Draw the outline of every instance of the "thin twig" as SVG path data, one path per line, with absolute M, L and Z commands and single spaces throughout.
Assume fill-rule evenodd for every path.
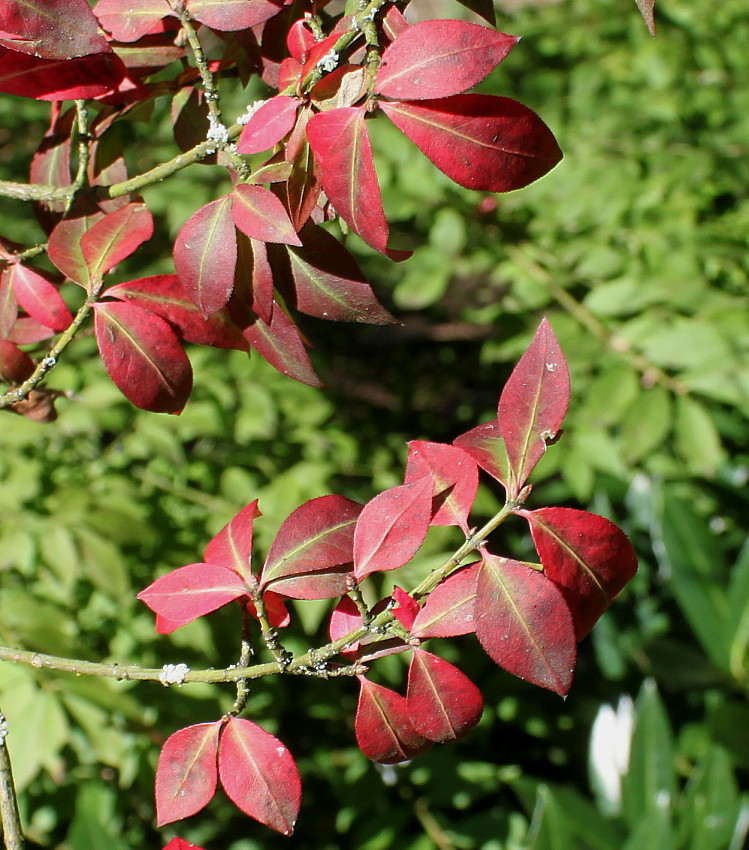
M 25 844 L 18 807 L 16 790 L 13 778 L 11 762 L 7 746 L 8 727 L 4 715 L 0 711 L 0 821 L 3 831 L 5 850 L 23 850 Z

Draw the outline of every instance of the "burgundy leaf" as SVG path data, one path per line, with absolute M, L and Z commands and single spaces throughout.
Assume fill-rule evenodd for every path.
M 428 475 L 416 481 L 391 488 L 379 494 L 364 506 L 356 526 L 354 537 L 354 553 L 355 575 L 360 580 L 371 573 L 399 568 L 410 560 L 424 541 L 431 516 L 432 480 Z
M 72 316 L 56 287 L 40 274 L 29 268 L 19 263 L 9 267 L 8 274 L 17 302 L 30 316 L 42 324 L 57 331 L 65 330 L 73 320 Z
M 158 758 L 155 781 L 155 796 L 158 827 L 191 816 L 205 807 L 215 794 L 218 774 L 217 769 L 218 742 L 222 721 L 210 723 L 201 723 L 181 729 L 171 735 L 164 744 Z
M 435 511 L 430 524 L 441 526 L 458 525 L 468 535 L 468 517 L 478 486 L 478 469 L 473 459 L 463 449 L 450 445 L 417 440 L 410 442 L 404 482 L 409 483 L 426 475 L 431 477 L 433 484 L 432 498 Z
M 420 609 L 418 603 L 407 593 L 399 587 L 395 586 L 390 598 L 396 603 L 392 609 L 395 617 L 406 630 L 410 630 Z
M 431 743 L 417 732 L 411 724 L 405 698 L 393 691 L 359 676 L 360 692 L 355 721 L 355 733 L 358 746 L 364 755 L 376 763 L 393 764 L 409 760 L 431 748 Z
M 307 123 L 307 136 L 310 146 L 321 171 L 323 189 L 336 210 L 347 223 L 366 243 L 379 252 L 387 254 L 388 228 L 384 213 L 372 156 L 371 146 L 365 123 L 366 110 L 362 107 L 346 107 L 316 114 Z
M 161 318 L 125 302 L 95 303 L 95 332 L 99 351 L 109 376 L 118 388 L 134 405 L 153 412 L 179 413 L 189 397 L 192 386 L 192 373 L 190 364 L 172 328 Z
M 70 162 L 72 128 L 76 115 L 74 107 L 63 111 L 61 104 L 52 104 L 50 125 L 39 147 L 32 157 L 29 173 L 31 183 L 59 186 L 68 186 L 72 182 Z M 49 232 L 65 209 L 67 203 L 63 200 L 52 202 L 41 202 L 34 208 L 45 231 Z
M 204 561 L 209 564 L 216 565 L 230 569 L 237 573 L 250 586 L 254 580 L 251 569 L 251 556 L 254 519 L 262 515 L 257 507 L 257 499 L 252 502 L 240 510 L 212 539 L 207 545 L 204 551 Z
M 481 644 L 493 661 L 509 673 L 564 696 L 571 684 L 576 655 L 576 645 L 572 618 L 561 591 L 544 574 L 516 561 L 495 556 L 485 551 L 478 575 L 475 606 L 475 630 Z
M 252 154 L 271 149 L 287 135 L 291 132 L 295 124 L 297 111 L 300 105 L 299 100 L 283 95 L 277 95 L 267 101 L 255 111 L 245 125 L 237 143 L 237 151 L 241 154 Z
M 286 184 L 286 199 L 291 219 L 296 230 L 299 231 L 305 225 L 315 209 L 321 192 L 320 168 L 312 153 L 304 132 L 310 113 L 310 109 L 303 109 L 300 113 L 297 125 L 285 149 L 285 155 L 291 166 L 291 171 Z M 298 142 L 294 137 L 299 136 Z
M 465 94 L 442 99 L 413 102 L 380 101 L 380 106 L 397 127 L 442 171 L 456 183 L 470 189 L 501 192 L 522 188 L 544 175 L 561 160 L 562 154 L 550 130 L 533 111 L 511 99 L 489 95 Z
M 569 403 L 570 391 L 569 373 L 564 356 L 547 320 L 543 319 L 531 343 L 512 372 L 501 394 L 498 409 L 498 421 L 509 459 L 512 479 L 510 496 L 514 498 L 519 494 L 533 468 L 546 450 L 547 442 L 556 438 Z
M 637 559 L 632 546 L 623 531 L 607 519 L 584 511 L 567 508 L 552 507 L 531 511 L 517 511 L 529 521 L 532 536 L 546 575 L 560 588 L 572 613 L 577 640 L 582 640 L 624 586 L 637 572 Z
M 375 91 L 388 97 L 406 100 L 449 97 L 471 88 L 487 76 L 506 56 L 519 39 L 482 26 L 456 20 L 426 20 L 411 26 L 399 35 L 384 52 L 376 77 Z
M 255 314 L 266 323 L 270 322 L 273 314 L 274 292 L 274 276 L 272 267 L 269 260 L 267 245 L 263 242 L 255 240 L 249 240 L 250 244 L 252 261 L 250 307 Z
M 20 384 L 34 372 L 35 366 L 31 358 L 14 343 L 7 340 L 0 340 L 0 378 L 12 384 Z
M 220 348 L 247 350 L 249 345 L 232 321 L 226 309 L 219 310 L 207 318 L 203 318 L 192 300 L 188 298 L 177 275 L 157 275 L 116 285 L 107 289 L 106 295 L 134 305 L 159 316 L 175 327 L 180 338 L 188 342 Z
M 345 574 L 352 572 L 354 531 L 362 506 L 358 503 L 337 495 L 329 495 L 307 501 L 293 512 L 282 524 L 268 552 L 260 578 L 261 587 L 266 588 L 270 586 L 277 592 L 297 596 L 289 592 L 291 585 L 280 580 L 311 573 L 325 573 L 337 568 L 346 568 L 338 571 L 345 584 Z M 327 593 L 329 582 L 324 582 L 325 596 L 313 596 L 306 595 L 299 598 L 329 598 L 341 593 Z M 314 590 L 314 581 L 305 584 L 307 590 Z M 332 583 L 339 587 L 341 581 Z
M 270 828 L 287 835 L 291 835 L 297 818 L 301 799 L 301 784 L 298 771 L 290 752 L 279 740 L 248 720 L 230 717 L 221 736 L 218 761 L 221 784 L 229 797 L 244 813 Z
M 459 739 L 467 735 L 479 721 L 483 710 L 483 700 L 479 689 L 457 668 L 448 662 L 421 649 L 414 649 L 409 669 L 406 701 L 409 718 L 415 730 L 430 741 L 445 742 Z
M 142 243 L 150 238 L 153 232 L 153 218 L 144 203 L 132 203 L 114 212 L 108 214 L 88 229 L 81 238 L 80 245 L 82 255 L 88 270 L 89 280 L 93 283 L 122 260 L 134 252 Z
M 257 26 L 280 12 L 283 6 L 282 2 L 272 2 L 272 0 L 187 0 L 186 5 L 191 17 L 211 28 L 221 31 L 237 31 Z
M 226 306 L 233 288 L 237 253 L 236 235 L 232 213 L 231 195 L 227 195 L 202 207 L 190 217 L 180 231 L 175 242 L 173 254 L 176 271 L 186 292 L 205 318 Z
M 238 323 L 242 328 L 242 333 L 251 346 L 272 366 L 280 372 L 302 383 L 316 387 L 322 386 L 313 369 L 296 326 L 278 305 L 274 303 L 270 324 L 258 317 L 250 324 Z
M 173 14 L 164 0 L 100 0 L 94 8 L 94 12 L 102 27 L 118 41 L 129 43 L 137 40 L 149 33 L 160 20 L 168 15 Z
M 331 641 L 336 641 L 342 638 L 361 627 L 362 623 L 361 613 L 352 599 L 345 595 L 336 606 L 331 614 L 329 622 L 329 636 Z M 355 653 L 359 649 L 360 641 L 355 641 L 342 650 L 341 654 Z
M 248 594 L 248 590 L 244 583 L 234 570 L 213 564 L 197 563 L 178 568 L 160 577 L 137 595 L 154 613 L 172 622 L 173 628 L 177 628 L 219 608 L 232 601 Z
M 83 256 L 81 246 L 82 238 L 86 231 L 103 218 L 105 214 L 98 212 L 71 218 L 62 219 L 53 229 L 48 240 L 47 255 L 55 267 L 67 277 L 84 288 L 88 290 L 89 280 L 88 268 Z
M 473 428 L 456 438 L 453 442 L 473 458 L 478 464 L 483 469 L 502 484 L 509 493 L 512 478 L 509 459 L 507 455 L 507 450 L 502 437 L 498 420 L 496 419 Z
M 99 97 L 115 91 L 126 75 L 126 69 L 121 60 L 113 53 L 102 53 L 71 59 L 45 59 L 16 52 L 0 47 L 0 93 L 12 94 L 44 101 L 56 101 Z
M 309 315 L 334 321 L 363 322 L 373 324 L 388 324 L 396 321 L 378 302 L 369 284 L 351 254 L 331 235 L 321 228 L 313 225 L 307 225 L 300 233 L 303 243 L 303 247 L 289 249 L 292 292 L 285 285 L 283 294 L 295 308 Z
M 18 304 L 13 291 L 11 272 L 12 267 L 3 269 L 0 273 L 0 340 L 7 339 L 13 328 L 18 317 Z
M 16 51 L 47 59 L 66 59 L 111 51 L 109 44 L 98 30 L 98 23 L 86 0 L 14 0 L 4 0 L 0 8 L 0 31 L 14 38 L 0 37 L 0 43 Z
M 250 238 L 264 242 L 281 243 L 298 246 L 302 244 L 294 229 L 280 200 L 270 191 L 260 186 L 247 184 L 237 184 L 231 193 L 233 221 L 238 229 Z
M 475 562 L 456 571 L 443 581 L 430 593 L 418 614 L 411 629 L 412 636 L 422 639 L 441 637 L 452 637 L 472 633 L 475 629 L 474 613 L 478 575 L 481 562 Z

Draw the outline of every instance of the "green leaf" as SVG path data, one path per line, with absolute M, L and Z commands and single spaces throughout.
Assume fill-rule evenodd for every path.
M 670 833 L 670 824 L 664 819 L 673 803 L 676 792 L 676 781 L 673 764 L 674 758 L 672 732 L 654 680 L 645 680 L 636 701 L 636 712 L 631 744 L 628 770 L 623 778 L 622 789 L 623 814 L 626 821 L 637 835 L 646 835 L 649 828 L 663 837 Z M 667 850 L 671 843 L 639 845 L 629 843 L 641 850 L 647 847 L 656 850 Z M 646 818 L 649 827 L 643 826 Z
M 90 781 L 84 784 L 78 790 L 75 805 L 75 813 L 64 844 L 72 850 L 127 850 L 128 846 L 121 836 L 119 820 L 116 815 L 116 792 L 102 783 Z
M 675 446 L 690 471 L 705 476 L 712 476 L 719 465 L 725 461 L 726 457 L 717 428 L 705 407 L 693 398 L 683 396 L 677 398 L 675 416 Z
M 727 592 L 728 614 L 726 622 L 726 637 L 729 644 L 729 669 L 734 678 L 740 682 L 746 682 L 749 675 L 747 667 L 747 650 L 749 646 L 749 540 L 746 541 L 731 572 L 731 578 Z
M 669 392 L 657 385 L 642 392 L 631 404 L 621 421 L 621 448 L 623 456 L 632 463 L 636 463 L 656 450 L 669 434 L 671 427 L 672 405 Z
M 738 789 L 729 755 L 723 747 L 712 746 L 694 769 L 684 794 L 684 809 L 679 826 L 679 845 L 692 850 L 721 850 L 729 846 L 740 810 Z

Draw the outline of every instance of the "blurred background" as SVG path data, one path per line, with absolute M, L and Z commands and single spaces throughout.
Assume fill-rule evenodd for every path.
M 747 298 L 749 207 L 749 22 L 745 0 L 658 2 L 656 40 L 649 36 L 632 0 L 508 0 L 498 5 L 498 29 L 524 38 L 479 90 L 514 98 L 536 110 L 555 132 L 566 158 L 553 172 L 525 191 L 486 197 L 455 186 L 382 118 L 370 123 L 394 245 L 416 249 L 412 260 L 394 266 L 349 238 L 378 295 L 404 324 L 386 329 L 302 320 L 325 391 L 289 382 L 258 359 L 238 353 L 191 348 L 197 386 L 183 415 L 173 417 L 137 412 L 112 386 L 86 337 L 73 346 L 50 383 L 76 393 L 58 403 L 59 420 L 45 425 L 4 414 L 0 428 L 0 642 L 49 653 L 150 665 L 225 666 L 236 654 L 237 613 L 230 607 L 163 638 L 154 634 L 152 616 L 134 597 L 156 574 L 199 559 L 206 541 L 240 508 L 256 497 L 265 516 L 255 523 L 259 559 L 285 516 L 303 501 L 332 491 L 363 501 L 401 481 L 408 439 L 446 441 L 494 415 L 500 389 L 543 314 L 548 317 L 570 364 L 573 395 L 563 437 L 536 469 L 530 506 L 567 505 L 606 515 L 627 530 L 639 554 L 640 572 L 582 645 L 574 685 L 566 701 L 510 677 L 488 660 L 472 637 L 440 643 L 436 651 L 459 665 L 481 688 L 487 704 L 481 724 L 466 741 L 436 747 L 407 766 L 381 769 L 364 760 L 354 744 L 355 684 L 347 681 L 280 680 L 255 683 L 247 715 L 284 740 L 300 763 L 305 797 L 295 836 L 283 839 L 244 817 L 219 794 L 206 810 L 175 829 L 153 830 L 153 771 L 160 742 L 181 726 L 215 719 L 233 703 L 231 688 L 114 683 L 0 664 L 0 703 L 12 730 L 8 739 L 30 834 L 39 845 L 76 850 L 160 848 L 174 833 L 212 850 L 273 848 L 459 850 L 742 850 L 749 827 L 749 633 L 749 415 L 749 317 Z M 221 171 L 201 165 L 145 194 L 158 221 L 156 238 L 121 267 L 122 279 L 171 270 L 165 246 L 189 215 L 223 188 Z M 4 179 L 22 179 L 47 122 L 44 105 L 6 96 L 0 102 L 0 170 Z M 158 102 L 148 126 L 124 128 L 132 170 L 173 150 L 168 102 Z M 323 642 L 329 603 L 299 603 L 287 642 L 300 649 Z M 436 528 L 400 583 L 408 587 L 461 543 L 453 530 Z M 2 236 L 31 241 L 40 238 L 22 205 L 1 200 Z M 520 522 L 504 526 L 490 545 L 499 554 L 533 557 L 526 530 Z M 469 17 L 462 6 L 447 1 L 413 4 L 420 17 Z M 403 659 L 388 657 L 374 667 L 379 682 L 402 687 Z M 476 525 L 499 507 L 500 492 L 485 483 L 476 505 Z M 240 114 L 248 97 L 226 83 L 224 95 Z

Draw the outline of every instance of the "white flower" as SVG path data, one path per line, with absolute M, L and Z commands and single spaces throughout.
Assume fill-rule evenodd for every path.
M 599 799 L 602 810 L 608 815 L 617 815 L 621 810 L 621 782 L 628 769 L 631 739 L 634 721 L 634 706 L 631 698 L 625 694 L 619 700 L 616 709 L 610 705 L 604 705 L 600 707 L 592 727 L 589 749 L 589 768 L 592 786 Z

